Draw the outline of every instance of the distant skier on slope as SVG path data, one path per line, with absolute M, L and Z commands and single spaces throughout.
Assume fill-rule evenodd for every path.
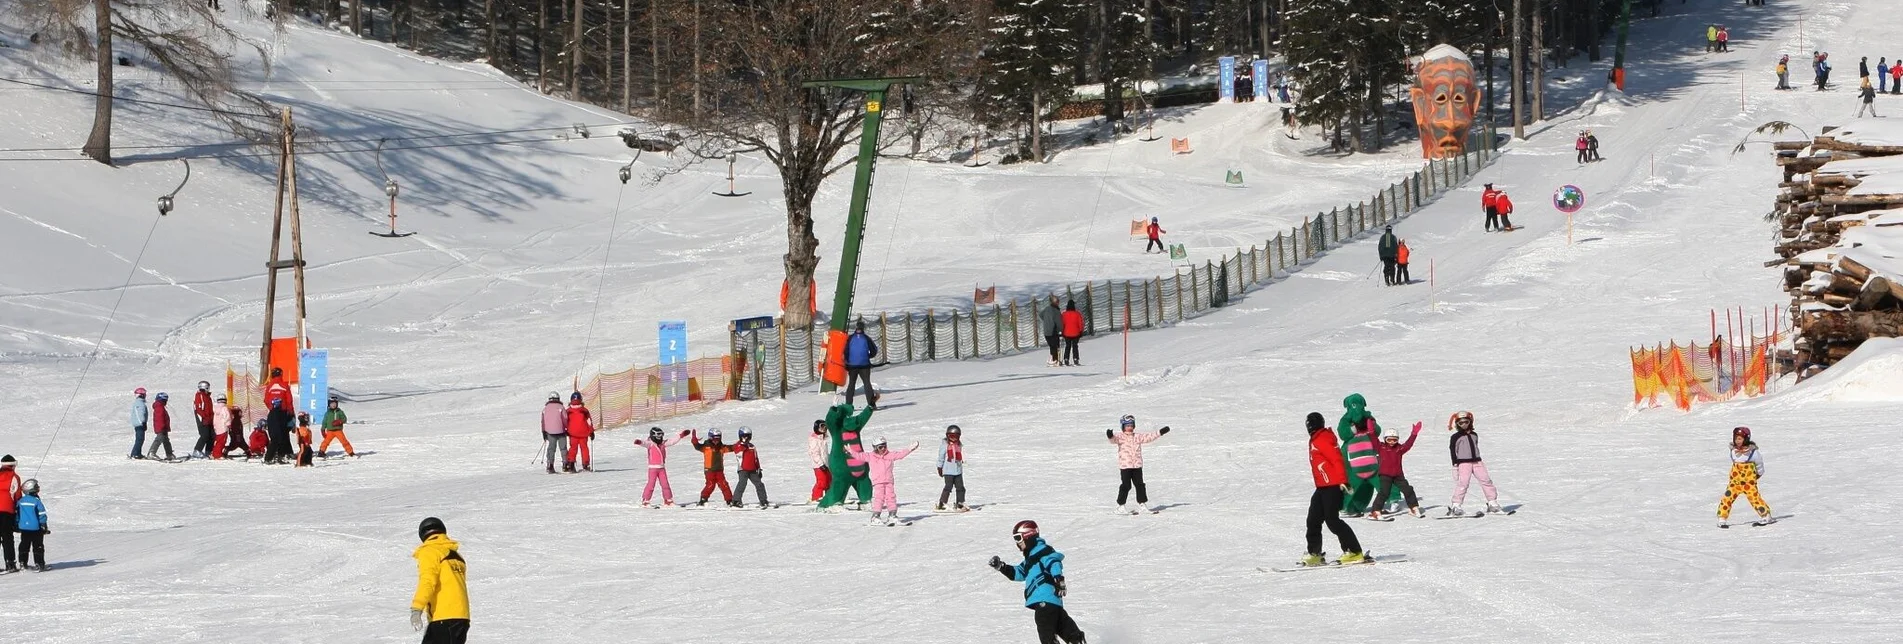
M 1446 516 L 1463 516 L 1467 513 L 1462 507 L 1471 479 L 1477 479 L 1487 502 L 1486 512 L 1500 512 L 1502 509 L 1497 501 L 1497 492 L 1480 454 L 1473 414 L 1467 411 L 1460 411 L 1451 416 L 1449 429 L 1454 432 L 1450 437 L 1450 455 L 1456 471 L 1456 479 L 1451 503 L 1446 512 Z
M 1496 205 L 1499 191 L 1495 190 L 1491 182 L 1484 185 L 1481 200 L 1481 205 L 1486 217 L 1485 231 L 1492 231 L 1498 227 L 1498 213 Z
M 194 419 L 198 435 L 198 439 L 193 448 L 193 458 L 209 458 L 212 450 L 215 433 L 214 411 L 209 381 L 200 381 L 194 394 L 193 407 Z
M 1760 496 L 1758 483 L 1765 471 L 1764 460 L 1751 436 L 1750 428 L 1741 426 L 1733 429 L 1731 441 L 1731 466 L 1729 474 L 1729 482 L 1718 509 L 1719 527 L 1728 529 L 1730 509 L 1741 494 L 1761 518 L 1755 525 L 1767 525 L 1776 522 L 1769 507 Z
M 571 473 L 577 472 L 577 457 L 579 456 L 579 471 L 592 471 L 592 467 L 589 443 L 595 438 L 595 430 L 592 420 L 592 414 L 586 407 L 580 392 L 572 392 L 565 422 L 568 434 L 568 443 L 564 471 Z
M 340 442 L 345 451 L 345 457 L 355 457 L 354 447 L 345 434 L 345 426 L 348 422 L 348 417 L 341 408 L 339 398 L 332 394 L 327 401 L 327 409 L 322 419 L 322 440 L 317 451 L 318 455 L 328 459 L 327 450 L 333 440 Z
M 283 464 L 289 461 L 292 450 L 290 437 L 295 423 L 295 417 L 289 409 L 287 399 L 271 400 L 271 406 L 265 420 L 269 440 L 265 455 L 265 464 Z
M 857 458 L 867 463 L 868 475 L 873 487 L 872 523 L 890 526 L 897 524 L 897 507 L 894 471 L 896 462 L 905 458 L 918 448 L 918 442 L 906 449 L 895 451 L 889 450 L 887 441 L 883 436 L 873 442 L 873 448 L 869 453 L 855 446 L 849 447 Z M 881 520 L 881 513 L 885 513 L 885 518 Z
M 1040 334 L 1045 338 L 1050 354 L 1048 366 L 1055 367 L 1060 365 L 1060 351 L 1062 347 L 1062 310 L 1057 296 L 1053 293 L 1049 298 L 1048 306 L 1038 311 L 1036 316 Z
M 233 428 L 233 408 L 228 404 L 226 396 L 220 394 L 215 400 L 213 407 L 213 422 L 214 434 L 212 446 L 209 456 L 214 459 L 225 459 L 229 445 L 232 440 L 231 432 Z M 242 430 L 242 422 L 240 421 L 237 428 Z
M 135 434 L 135 442 L 129 455 L 129 459 L 144 459 L 143 447 L 148 429 L 149 419 L 149 411 L 147 407 L 146 397 L 147 393 L 145 388 L 139 387 L 134 390 L 135 400 L 132 404 L 130 414 L 130 423 Z
M 667 448 L 677 445 L 690 437 L 691 433 L 683 429 L 673 440 L 666 439 L 664 431 L 658 427 L 651 427 L 647 440 L 637 439 L 633 443 L 638 447 L 645 447 L 647 455 L 647 477 L 641 501 L 643 507 L 653 507 L 651 501 L 657 482 L 662 490 L 663 506 L 674 507 L 673 498 L 666 468 Z
M 1497 191 L 1495 201 L 1495 208 L 1498 213 L 1499 219 L 1499 230 L 1504 231 L 1511 231 L 1517 229 L 1510 223 L 1510 216 L 1513 211 L 1513 204 L 1508 194 L 1504 191 Z
M 550 392 L 541 414 L 541 431 L 545 446 L 546 464 L 545 471 L 550 474 L 556 474 L 556 460 L 565 458 L 567 436 L 566 415 L 559 392 Z M 566 460 L 563 460 L 564 470 L 568 470 Z
M 1160 227 L 1160 221 L 1158 217 L 1153 217 L 1145 228 L 1148 241 L 1146 245 L 1145 253 L 1158 252 L 1164 252 L 1166 249 L 1164 245 L 1160 240 L 1160 235 L 1167 232 Z
M 989 565 L 1010 580 L 1023 582 L 1025 606 L 1033 611 L 1040 644 L 1056 644 L 1061 640 L 1069 644 L 1086 644 L 1086 636 L 1064 609 L 1063 599 L 1067 594 L 1063 568 L 1063 556 L 1041 538 L 1037 524 L 1030 520 L 1022 520 L 1013 527 L 1013 538 L 1024 559 L 1016 565 L 1007 564 L 995 556 L 990 559 Z
M 152 407 L 152 428 L 154 440 L 146 455 L 148 460 L 157 458 L 157 453 L 163 448 L 165 455 L 165 460 L 169 462 L 175 460 L 170 438 L 171 424 L 168 408 L 168 394 L 160 391 L 155 397 Z
M 1400 240 L 1397 247 L 1396 262 L 1396 284 L 1405 285 L 1411 283 L 1411 278 L 1409 274 L 1408 268 L 1411 252 L 1410 248 L 1405 240 Z
M 1391 225 L 1385 227 L 1383 235 L 1379 238 L 1378 249 L 1378 256 L 1383 266 L 1383 273 L 1385 284 L 1391 286 L 1396 284 L 1398 251 L 1398 239 L 1394 234 Z
M 1138 514 L 1139 509 L 1156 511 L 1147 507 L 1147 490 L 1143 478 L 1143 445 L 1155 441 L 1170 432 L 1170 427 L 1165 426 L 1153 433 L 1137 433 L 1136 420 L 1133 415 L 1124 415 L 1119 421 L 1121 431 L 1106 430 L 1106 439 L 1115 446 L 1120 476 L 1120 481 L 1117 499 L 1118 513 Z M 1138 508 L 1126 507 L 1129 493 L 1134 486 Z
M 263 388 L 264 398 L 267 408 L 279 406 L 287 410 L 292 409 L 292 392 L 285 380 L 281 368 L 273 367 L 270 372 L 270 376 Z
M 0 551 L 4 554 L 5 571 L 9 573 L 16 572 L 16 553 L 12 534 L 17 525 L 25 525 L 25 512 L 21 512 L 16 519 L 16 512 L 25 509 L 18 507 L 25 493 L 22 482 L 15 469 L 16 460 L 10 453 L 0 457 Z M 21 545 L 22 552 L 18 556 L 19 563 L 24 566 L 26 558 L 24 534 Z
M 296 435 L 295 467 L 308 467 L 314 464 L 314 453 L 311 428 L 310 430 L 311 419 L 307 412 L 299 412 L 297 417 L 298 425 L 295 431 Z
M 1318 412 L 1310 412 L 1306 418 L 1306 429 L 1309 435 L 1309 466 L 1316 488 L 1311 498 L 1306 518 L 1306 555 L 1301 561 L 1302 566 L 1318 566 L 1326 564 L 1322 546 L 1321 528 L 1325 525 L 1336 536 L 1343 553 L 1339 561 L 1344 564 L 1362 563 L 1366 558 L 1353 529 L 1337 514 L 1345 500 L 1347 474 L 1341 452 L 1334 435 L 1326 429 L 1324 417 Z
M 1062 366 L 1082 366 L 1079 351 L 1079 342 L 1085 331 L 1086 322 L 1081 312 L 1077 310 L 1075 300 L 1066 303 L 1066 307 L 1061 316 L 1061 322 L 1064 346 Z
M 19 568 L 32 568 L 42 573 L 48 571 L 44 543 L 44 537 L 51 534 L 50 525 L 44 503 L 40 496 L 40 486 L 36 479 L 27 479 L 21 486 L 22 494 L 18 500 L 17 507 L 18 512 L 17 527 L 20 534 L 19 555 Z M 29 563 L 29 557 L 37 559 L 37 567 Z M 8 571 L 13 572 L 13 565 L 9 561 Z
M 855 330 L 847 339 L 844 354 L 844 364 L 848 374 L 848 382 L 845 390 L 846 404 L 851 405 L 858 383 L 863 383 L 868 408 L 876 409 L 878 397 L 869 374 L 873 366 L 872 360 L 879 355 L 879 347 L 866 333 L 864 320 L 855 321 Z
M 757 452 L 752 442 L 752 433 L 749 427 L 742 426 L 737 431 L 737 442 L 729 447 L 730 452 L 741 455 L 737 473 L 738 485 L 731 506 L 738 508 L 743 506 L 745 493 L 750 482 L 756 487 L 759 509 L 766 509 L 770 507 L 762 476 L 762 470 Z

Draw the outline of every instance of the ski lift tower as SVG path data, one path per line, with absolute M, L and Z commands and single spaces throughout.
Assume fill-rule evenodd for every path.
M 919 77 L 888 77 L 886 78 L 813 80 L 802 83 L 803 87 L 834 87 L 865 92 L 863 124 L 849 209 L 845 240 L 842 248 L 838 284 L 831 316 L 829 339 L 843 336 L 850 316 L 874 165 L 877 157 L 878 137 L 883 115 L 882 107 L 891 85 L 915 82 Z M 832 382 L 822 380 L 821 392 L 832 392 L 836 387 Z

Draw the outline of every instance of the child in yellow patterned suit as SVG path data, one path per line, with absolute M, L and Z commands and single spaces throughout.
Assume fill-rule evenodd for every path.
M 1770 509 L 1759 494 L 1758 482 L 1764 471 L 1764 463 L 1756 444 L 1751 440 L 1749 428 L 1740 426 L 1733 430 L 1731 444 L 1731 466 L 1728 486 L 1718 507 L 1719 528 L 1730 528 L 1728 520 L 1731 507 L 1739 495 L 1743 495 L 1761 518 L 1753 525 L 1767 525 L 1775 522 Z

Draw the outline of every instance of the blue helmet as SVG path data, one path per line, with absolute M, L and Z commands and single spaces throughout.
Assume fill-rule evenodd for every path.
M 159 392 L 155 398 L 158 401 L 166 401 L 169 399 L 168 395 L 164 392 Z

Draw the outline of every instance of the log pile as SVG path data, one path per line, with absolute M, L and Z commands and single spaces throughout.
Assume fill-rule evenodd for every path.
M 1846 231 L 1872 224 L 1871 212 L 1903 207 L 1903 194 L 1850 194 L 1872 172 L 1903 170 L 1903 146 L 1869 145 L 1840 141 L 1832 134 L 1837 128 L 1827 128 L 1811 141 L 1776 142 L 1776 164 L 1784 170 L 1773 216 L 1780 230 L 1775 249 L 1780 259 L 1767 262 L 1766 266 L 1785 265 L 1784 285 L 1792 297 L 1791 322 L 1796 331 L 1789 358 L 1803 379 L 1841 360 L 1869 337 L 1903 337 L 1903 275 L 1886 275 L 1842 252 L 1860 244 L 1843 244 Z M 1838 163 L 1848 171 L 1834 171 L 1826 163 L 1896 156 L 1898 163 Z M 1883 218 L 1886 229 L 1893 216 Z

